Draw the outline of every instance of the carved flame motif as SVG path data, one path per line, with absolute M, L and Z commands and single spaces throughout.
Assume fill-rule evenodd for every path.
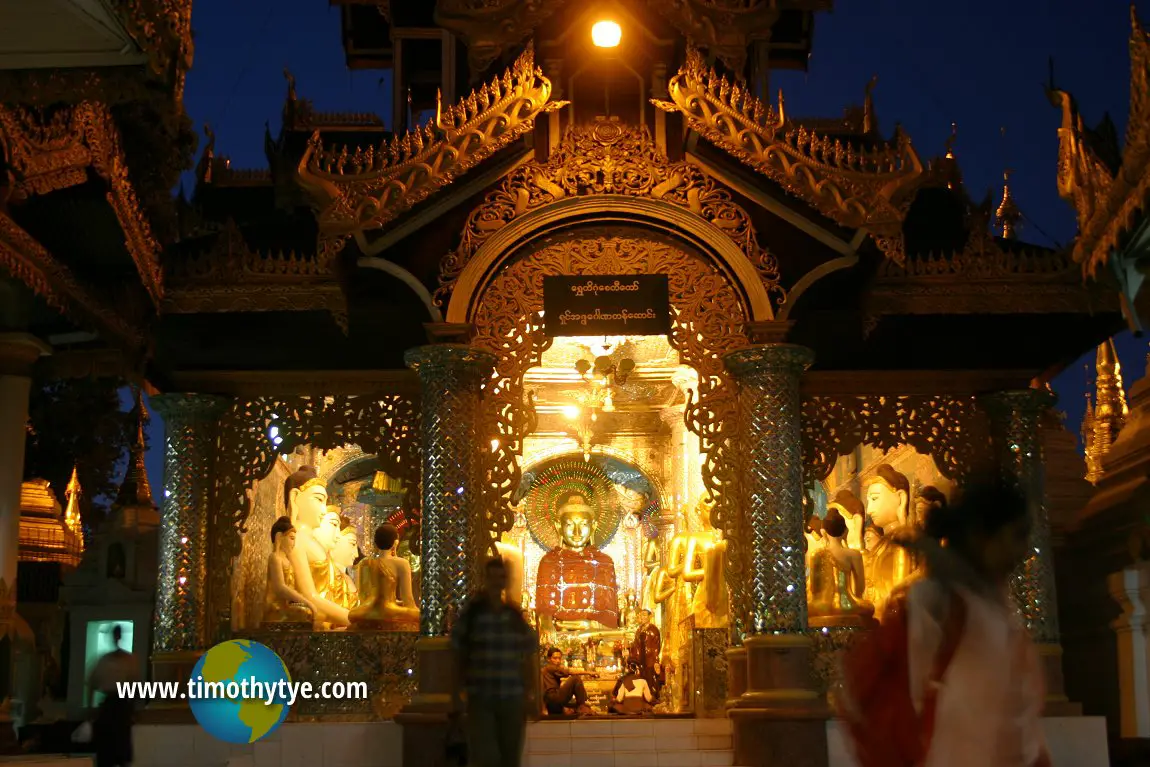
M 483 433 L 499 437 L 498 447 L 489 455 L 488 470 L 490 498 L 483 503 L 490 515 L 487 524 L 492 540 L 512 527 L 513 515 L 508 502 L 521 477 L 517 460 L 524 438 L 534 428 L 533 410 L 524 395 L 524 373 L 538 364 L 550 341 L 542 332 L 543 276 L 566 274 L 668 274 L 674 320 L 670 343 L 679 353 L 681 360 L 699 373 L 698 393 L 688 401 L 685 419 L 689 429 L 700 436 L 705 457 L 703 472 L 704 486 L 717 497 L 712 522 L 730 538 L 730 567 L 738 573 L 746 557 L 738 542 L 744 540 L 733 496 L 728 503 L 726 491 L 735 481 L 733 463 L 727 455 L 736 426 L 736 392 L 721 359 L 724 354 L 749 343 L 742 329 L 748 315 L 728 278 L 706 259 L 646 233 L 636 237 L 636 229 L 623 226 L 578 231 L 550 238 L 541 248 L 504 267 L 483 291 L 474 320 L 476 328 L 475 345 L 498 355 L 495 380 L 489 385 Z
M 504 51 L 517 45 L 530 36 L 540 23 L 562 7 L 566 0 L 437 0 L 435 16 L 436 23 L 456 34 L 466 42 L 470 69 L 473 76 L 481 75 Z
M 778 3 L 767 0 L 675 0 L 671 2 L 664 0 L 649 0 L 651 4 L 687 38 L 711 52 L 734 72 L 741 75 L 745 70 L 748 48 L 756 40 L 766 40 L 779 17 Z
M 533 48 L 529 47 L 509 69 L 448 110 L 438 106 L 436 117 L 425 125 L 378 147 L 325 146 L 316 130 L 298 166 L 300 184 L 312 194 L 320 227 L 328 236 L 381 228 L 406 210 L 511 143 L 533 127 L 535 116 L 562 107 L 566 102 L 550 102 L 551 83 L 534 64 Z
M 836 222 L 852 228 L 866 227 L 889 258 L 901 262 L 904 256 L 901 225 L 911 201 L 911 193 L 925 171 L 907 136 L 899 132 L 894 143 L 860 149 L 838 138 L 832 139 L 787 121 L 781 104 L 778 110 L 764 104 L 745 87 L 706 67 L 698 50 L 691 49 L 686 63 L 669 83 L 670 102 L 655 99 L 651 102 L 664 111 L 682 113 L 693 131 L 764 175 Z

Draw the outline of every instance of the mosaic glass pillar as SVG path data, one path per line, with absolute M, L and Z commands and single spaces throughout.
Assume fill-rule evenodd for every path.
M 1050 525 L 1045 503 L 1045 477 L 1040 418 L 1054 402 L 1054 398 L 1048 391 L 1037 389 L 997 392 L 981 399 L 991 419 L 992 438 L 999 464 L 1007 478 L 1015 483 L 1026 499 L 1031 519 L 1030 554 L 1011 579 L 1011 592 L 1034 641 L 1041 645 L 1056 645 L 1060 642 Z
M 802 458 L 799 384 L 801 376 L 813 360 L 813 353 L 804 347 L 782 343 L 760 345 L 728 353 L 723 360 L 739 384 L 740 504 L 750 540 L 738 542 L 749 549 L 750 571 L 746 577 L 751 614 L 746 625 L 754 633 L 801 633 L 807 629 L 802 496 Z
M 471 576 L 474 566 L 476 526 L 481 515 L 482 484 L 484 477 L 481 454 L 490 437 L 479 433 L 481 392 L 483 383 L 491 378 L 496 359 L 492 354 L 465 345 L 445 344 L 420 347 L 407 352 L 404 362 L 418 373 L 421 384 L 422 509 L 421 514 L 422 581 L 421 608 L 421 635 L 428 637 L 446 636 L 453 613 L 472 590 Z
M 218 397 L 195 394 L 168 394 L 152 397 L 150 402 L 165 422 L 163 495 L 161 506 L 159 569 L 156 596 L 154 641 L 156 654 L 204 650 L 207 642 L 206 626 L 208 523 L 213 457 L 215 453 L 218 419 L 227 401 Z

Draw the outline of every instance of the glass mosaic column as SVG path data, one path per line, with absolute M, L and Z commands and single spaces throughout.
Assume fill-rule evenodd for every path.
M 753 633 L 803 633 L 807 628 L 802 497 L 802 457 L 799 382 L 802 374 L 813 360 L 813 352 L 803 347 L 787 344 L 765 344 L 728 353 L 723 360 L 739 384 L 740 504 L 751 540 L 738 542 L 749 550 L 750 571 L 746 576 L 751 614 L 746 625 Z
M 154 396 L 150 401 L 165 423 L 163 495 L 161 506 L 159 569 L 156 597 L 154 646 L 156 655 L 206 650 L 206 620 L 208 533 L 208 510 L 211 491 L 212 461 L 215 451 L 218 418 L 226 405 L 226 399 L 207 395 L 178 393 Z
M 488 438 L 479 434 L 481 387 L 491 376 L 497 358 L 490 353 L 464 345 L 444 344 L 420 347 L 407 352 L 404 362 L 418 373 L 421 383 L 422 510 L 421 515 L 422 581 L 421 634 L 427 638 L 447 635 L 451 616 L 472 589 L 474 525 L 481 512 L 483 472 L 481 457 Z
M 1027 501 L 1031 517 L 1030 556 L 1015 573 L 1011 581 L 1011 592 L 1036 644 L 1057 645 L 1060 641 L 1049 517 L 1045 505 L 1045 478 L 1040 419 L 1042 415 L 1055 401 L 1049 392 L 1037 388 L 987 394 L 982 400 L 991 421 L 992 437 L 999 464 L 1007 477 L 1017 484 Z

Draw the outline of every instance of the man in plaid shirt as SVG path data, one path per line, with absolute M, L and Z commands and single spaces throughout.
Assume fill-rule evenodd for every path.
M 505 602 L 504 594 L 508 580 L 506 566 L 499 556 L 486 564 L 484 590 L 465 603 L 453 627 L 451 640 L 456 656 L 456 672 L 452 700 L 454 712 L 462 711 L 462 691 L 467 693 L 467 734 L 469 754 L 473 767 L 518 767 L 521 762 L 527 719 L 528 674 L 535 674 L 533 667 L 537 650 L 537 638 L 519 609 Z

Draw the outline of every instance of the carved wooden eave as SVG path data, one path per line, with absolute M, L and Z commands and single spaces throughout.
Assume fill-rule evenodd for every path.
M 1079 233 L 1073 252 L 1074 260 L 1081 264 L 1086 274 L 1093 275 L 1120 246 L 1125 237 L 1144 219 L 1150 190 L 1150 38 L 1131 6 L 1132 33 L 1129 44 L 1131 62 L 1130 109 L 1121 164 L 1116 173 L 1092 150 L 1087 130 L 1071 96 L 1063 91 L 1053 91 L 1050 96 L 1062 110 L 1062 123 L 1059 129 L 1060 148 L 1058 174 L 1059 194 L 1074 206 L 1078 217 Z
M 282 131 L 343 130 L 353 130 L 357 131 L 372 130 L 385 131 L 385 126 L 380 116 L 369 113 L 337 112 L 316 112 L 311 99 L 300 99 L 297 95 L 295 77 L 285 68 L 284 73 L 288 88 L 282 113 Z
M 992 314 L 1092 313 L 1118 310 L 1113 290 L 1098 285 L 1084 286 L 1077 266 L 1066 251 L 1057 252 L 1023 246 L 1009 250 L 1003 249 L 994 238 L 982 231 L 974 231 L 964 251 L 948 254 L 909 255 L 902 264 L 887 260 L 882 262 L 867 300 L 867 312 L 873 316 L 905 314 Z
M 894 142 L 861 151 L 840 139 L 826 137 L 787 121 L 781 105 L 777 110 L 754 96 L 748 89 L 707 68 L 698 50 L 690 49 L 686 63 L 669 83 L 670 101 L 651 100 L 660 110 L 681 113 L 692 131 L 754 169 L 841 226 L 866 230 L 889 259 L 901 263 L 905 257 L 902 224 L 914 195 L 925 176 L 924 167 L 906 135 L 899 132 Z
M 144 350 L 147 344 L 147 337 L 144 330 L 100 301 L 84 288 L 72 271 L 57 260 L 34 238 L 5 213 L 0 213 L 0 268 L 8 272 L 51 306 L 79 325 L 106 335 L 109 340 L 134 352 Z
M 45 194 L 84 183 L 90 167 L 108 184 L 107 199 L 124 234 L 126 248 L 135 265 L 141 282 L 157 310 L 163 298 L 163 283 L 159 260 L 160 246 L 144 216 L 129 178 L 118 132 L 108 107 L 94 102 L 82 102 L 78 105 L 45 111 L 16 106 L 0 105 L 0 153 L 7 162 L 12 200 L 16 202 L 31 195 Z
M 410 208 L 440 190 L 532 129 L 536 116 L 563 107 L 566 102 L 551 101 L 551 83 L 534 64 L 533 50 L 530 46 L 508 70 L 447 110 L 439 107 L 434 121 L 378 147 L 325 146 L 317 130 L 298 164 L 298 181 L 311 198 L 321 232 L 320 258 L 334 258 L 352 234 L 381 229 Z
M 492 63 L 507 51 L 513 49 L 530 37 L 539 24 L 563 6 L 567 0 L 487 0 L 479 4 L 472 0 L 437 0 L 434 21 L 463 40 L 467 46 L 470 69 L 474 76 L 484 73 Z
M 192 0 L 111 0 L 111 4 L 127 30 L 148 58 L 149 68 L 154 75 L 167 81 L 174 89 L 174 103 L 181 103 L 186 72 L 192 67 L 194 48 L 191 24 Z
M 219 234 L 212 248 L 201 254 L 182 259 L 170 257 L 165 265 L 168 288 L 163 305 L 163 313 L 183 314 L 284 311 L 327 311 L 343 331 L 347 333 L 347 306 L 345 296 L 334 274 L 324 268 L 316 256 L 292 253 L 262 254 L 252 250 L 233 221 L 229 220 Z

